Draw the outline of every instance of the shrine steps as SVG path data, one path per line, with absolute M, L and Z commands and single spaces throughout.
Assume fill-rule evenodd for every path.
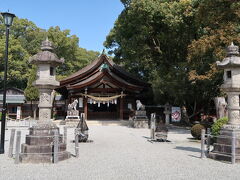
M 94 126 L 128 126 L 129 122 L 128 120 L 88 120 L 85 122 L 89 125 Z

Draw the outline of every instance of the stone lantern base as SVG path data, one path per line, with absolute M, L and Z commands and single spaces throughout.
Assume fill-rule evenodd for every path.
M 132 119 L 129 120 L 129 126 L 135 128 L 147 128 L 149 127 L 148 122 L 148 117 L 146 115 L 146 111 L 142 110 L 137 110 L 135 113 L 135 114 Z
M 225 127 L 220 131 L 220 135 L 217 138 L 216 143 L 214 143 L 214 150 L 209 153 L 209 157 L 216 160 L 227 161 L 231 162 L 232 152 L 232 143 L 233 133 L 234 133 L 236 138 L 235 145 L 235 152 L 236 162 L 240 162 L 240 129 L 235 127 L 234 129 L 231 125 L 225 125 Z
M 80 121 L 79 111 L 77 110 L 69 110 L 67 111 L 67 115 L 65 119 L 66 120 L 61 121 L 60 124 L 62 125 L 66 125 L 68 127 L 76 127 Z
M 47 123 L 49 124 L 39 124 L 35 126 L 30 128 L 29 133 L 29 135 L 26 135 L 26 143 L 21 145 L 21 156 L 20 158 L 21 162 L 26 163 L 52 163 L 53 161 L 53 155 L 54 133 L 56 130 L 59 136 L 59 140 L 58 147 L 59 145 L 58 156 L 58 160 L 61 161 L 70 158 L 71 154 L 70 153 L 66 151 L 66 145 L 63 141 L 62 135 L 59 134 L 59 129 L 56 125 L 52 123 Z

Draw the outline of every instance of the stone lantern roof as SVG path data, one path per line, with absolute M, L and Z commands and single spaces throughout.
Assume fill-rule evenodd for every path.
M 223 59 L 223 61 L 222 62 L 218 61 L 216 63 L 218 67 L 222 69 L 229 68 L 240 67 L 240 62 L 239 51 L 239 47 L 234 45 L 233 42 L 232 42 L 230 46 L 227 47 L 227 57 Z
M 60 60 L 54 52 L 53 54 L 53 50 L 54 50 L 52 42 L 49 41 L 48 38 L 47 39 L 43 41 L 41 45 L 41 49 L 42 51 L 33 56 L 29 59 L 29 62 L 33 64 L 53 64 L 57 65 L 58 64 L 62 64 L 64 62 L 64 58 L 60 58 Z

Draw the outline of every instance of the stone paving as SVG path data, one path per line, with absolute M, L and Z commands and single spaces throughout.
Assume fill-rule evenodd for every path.
M 7 153 L 0 156 L 0 180 L 4 179 L 31 180 L 39 179 L 58 180 L 69 180 L 73 179 L 90 180 L 131 179 L 129 180 L 164 179 L 219 179 L 240 179 L 240 164 L 233 165 L 208 159 L 200 160 L 200 142 L 192 140 L 189 130 L 178 128 L 170 128 L 169 137 L 170 142 L 160 143 L 152 143 L 147 140 L 150 134 L 149 129 L 134 129 L 123 126 L 103 126 L 89 125 L 89 139 L 93 141 L 92 143 L 83 143 L 79 145 L 80 149 L 80 153 L 79 158 L 73 157 L 57 164 L 14 164 L 14 160 L 7 157 Z M 72 143 L 74 136 L 74 128 L 68 129 L 68 149 L 74 156 L 74 143 Z M 6 132 L 6 153 L 8 149 L 10 128 Z M 27 128 L 21 127 L 23 136 L 28 133 Z M 21 141 L 24 142 L 24 137 Z

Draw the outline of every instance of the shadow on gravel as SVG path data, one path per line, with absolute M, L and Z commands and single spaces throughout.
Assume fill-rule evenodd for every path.
M 145 136 L 141 136 L 146 139 L 150 139 L 152 138 Z
M 195 152 L 200 152 L 202 151 L 198 148 L 190 147 L 176 146 L 175 149 L 180 150 L 188 151 Z
M 200 159 L 202 158 L 200 156 L 188 155 L 188 156 Z
M 158 139 L 160 140 L 154 140 L 149 137 L 145 136 L 141 136 L 146 139 L 147 139 L 148 142 L 152 143 L 165 142 L 172 142 L 168 140 Z
M 190 131 L 189 130 L 181 129 L 169 129 L 169 132 L 167 133 L 172 134 L 190 134 Z
M 86 140 L 88 141 L 78 142 L 81 143 L 93 143 L 95 141 L 91 140 Z M 75 143 L 75 140 L 73 140 L 69 142 Z
M 202 141 L 195 138 L 186 138 L 190 141 L 188 142 L 195 142 L 200 143 Z

